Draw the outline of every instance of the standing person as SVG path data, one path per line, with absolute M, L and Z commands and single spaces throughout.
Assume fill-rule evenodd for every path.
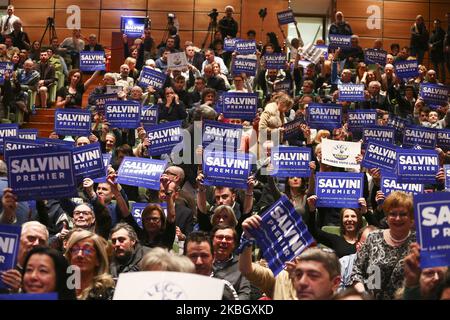
M 9 5 L 7 8 L 7 14 L 3 16 L 0 20 L 1 34 L 3 37 L 12 33 L 14 29 L 12 24 L 16 21 L 20 21 L 20 18 L 13 14 L 15 9 L 13 5 Z
M 225 39 L 226 37 L 235 38 L 237 34 L 238 30 L 238 25 L 237 21 L 233 18 L 234 8 L 229 5 L 224 8 L 226 9 L 225 10 L 226 16 L 221 19 L 218 24 L 218 28 L 222 35 L 222 38 Z
M 55 69 L 53 65 L 49 63 L 49 54 L 45 51 L 40 52 L 40 60 L 35 69 L 40 73 L 40 79 L 38 82 L 38 87 L 39 99 L 35 102 L 40 102 L 41 108 L 47 108 L 47 103 L 50 86 L 55 84 L 56 80 Z
M 344 20 L 344 16 L 342 12 L 338 11 L 335 15 L 335 22 L 330 25 L 329 30 L 329 34 L 352 35 L 353 34 L 351 26 Z
M 441 21 L 438 19 L 434 19 L 434 29 L 431 33 L 429 41 L 430 53 L 430 58 L 433 63 L 437 78 L 444 82 L 446 81 L 445 61 L 444 52 L 444 47 L 445 31 L 441 27 Z M 442 71 L 442 75 L 441 73 L 440 69 Z
M 389 300 L 394 299 L 396 290 L 402 287 L 404 278 L 403 260 L 408 253 L 410 244 L 416 241 L 416 234 L 411 229 L 414 223 L 414 213 L 413 200 L 412 196 L 404 192 L 396 191 L 390 194 L 385 200 L 383 204 L 383 210 L 385 214 L 389 228 L 384 230 L 375 231 L 369 234 L 365 243 L 358 252 L 350 281 L 359 292 L 368 291 L 377 299 L 382 300 Z
M 73 29 L 72 33 L 72 37 L 68 37 L 64 39 L 60 46 L 61 49 L 65 48 L 68 55 L 69 55 L 71 60 L 68 64 L 72 66 L 72 68 L 78 68 L 79 66 L 79 54 L 85 47 L 85 43 L 83 39 L 82 40 L 81 30 L 79 29 Z
M 419 64 L 423 64 L 423 59 L 426 51 L 428 51 L 428 47 L 429 33 L 427 29 L 422 15 L 418 15 L 415 22 L 412 26 L 410 32 L 411 30 L 410 47 L 412 56 L 416 56 Z
M 450 75 L 450 13 L 447 13 L 448 25 L 447 32 L 444 41 L 444 50 L 445 60 L 447 68 L 447 70 L 449 73 Z

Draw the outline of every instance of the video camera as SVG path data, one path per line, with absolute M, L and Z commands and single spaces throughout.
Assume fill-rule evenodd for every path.
M 215 21 L 217 18 L 219 14 L 216 8 L 213 8 L 207 15 L 213 20 Z
M 260 9 L 258 15 L 259 13 L 260 18 L 264 19 L 267 15 L 267 8 L 262 8 Z
M 47 25 L 54 26 L 55 22 L 54 23 L 54 18 L 52 17 L 48 17 L 47 20 Z
M 173 22 L 175 18 L 175 14 L 173 13 L 168 13 L 167 17 L 169 22 L 169 23 L 173 23 Z

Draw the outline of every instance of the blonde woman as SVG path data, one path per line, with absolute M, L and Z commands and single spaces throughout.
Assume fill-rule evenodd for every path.
M 65 256 L 70 264 L 79 268 L 81 279 L 79 288 L 76 288 L 77 300 L 111 300 L 114 292 L 114 283 L 113 279 L 109 273 L 109 266 L 107 250 L 108 244 L 105 239 L 89 231 L 80 229 L 73 232 L 67 243 Z

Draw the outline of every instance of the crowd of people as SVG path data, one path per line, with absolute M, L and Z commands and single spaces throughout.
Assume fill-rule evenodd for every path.
M 178 271 L 222 279 L 224 283 L 223 300 L 273 299 L 277 300 L 330 299 L 450 299 L 448 267 L 419 268 L 420 248 L 415 241 L 413 195 L 398 191 L 384 195 L 380 186 L 382 171 L 378 168 L 356 170 L 365 173 L 364 196 L 359 199 L 359 208 L 336 208 L 318 207 L 314 186 L 315 173 L 346 171 L 322 162 L 322 140 L 359 141 L 360 137 L 353 135 L 344 116 L 342 126 L 333 130 L 312 129 L 303 121 L 295 138 L 284 139 L 284 123 L 305 117 L 310 103 L 332 103 L 342 105 L 343 110 L 376 109 L 378 126 L 389 126 L 389 118 L 396 115 L 420 126 L 442 129 L 449 128 L 450 112 L 448 103 L 432 109 L 419 94 L 420 84 L 441 84 L 450 70 L 450 29 L 443 31 L 438 20 L 434 20 L 434 30 L 429 34 L 420 15 L 411 28 L 411 46 L 391 45 L 385 65 L 365 63 L 363 49 L 342 12 L 338 11 L 328 33 L 352 36 L 352 48 L 329 50 L 315 63 L 303 60 L 301 38 L 279 40 L 274 32 L 267 33 L 267 42 L 258 44 L 256 75 L 234 74 L 231 68 L 237 53 L 224 51 L 224 39 L 237 37 L 239 25 L 233 17 L 234 9 L 228 5 L 210 47 L 200 50 L 190 40 L 181 41 L 176 27 L 171 26 L 165 43 L 157 47 L 149 29 L 131 45 L 127 35 L 123 36 L 126 59 L 118 72 L 104 72 L 101 84 L 90 92 L 87 105 L 83 105 L 83 95 L 99 72 L 92 73 L 85 82 L 79 68 L 79 51 L 103 51 L 94 34 L 84 41 L 80 30 L 73 30 L 73 36 L 62 41 L 54 37 L 46 49 L 37 41 L 31 42 L 12 6 L 8 6 L 8 14 L 1 18 L 0 60 L 13 62 L 14 71 L 4 73 L 5 81 L 1 88 L 3 113 L 10 110 L 27 115 L 31 112 L 30 97 L 36 93 L 36 106 L 47 107 L 88 109 L 92 111 L 92 133 L 88 136 L 60 136 L 53 132 L 49 138 L 73 141 L 76 147 L 99 142 L 103 152 L 112 154 L 106 182 L 98 183 L 87 177 L 79 186 L 78 198 L 37 200 L 35 204 L 21 201 L 7 185 L 8 169 L 4 161 L 0 163 L 2 197 L 0 223 L 22 226 L 17 264 L 15 268 L 0 273 L 0 278 L 6 286 L 2 293 L 40 293 L 57 292 L 59 299 L 107 300 L 113 298 L 115 285 L 121 273 L 145 271 Z M 248 178 L 246 190 L 204 184 L 204 173 L 195 162 L 168 165 L 161 177 L 159 190 L 149 190 L 117 183 L 117 172 L 124 157 L 150 158 L 148 149 L 151 144 L 144 127 L 129 129 L 113 128 L 96 109 L 98 97 L 114 86 L 118 87 L 117 99 L 138 101 L 142 106 L 156 105 L 159 112 L 158 123 L 182 120 L 183 129 L 192 133 L 197 122 L 208 120 L 242 125 L 261 138 L 263 132 L 285 145 L 310 147 L 313 151 L 310 178 L 290 177 L 283 179 L 255 173 Z M 286 261 L 285 269 L 275 276 L 260 253 L 251 234 L 261 226 L 261 214 L 282 196 L 286 195 L 317 242 L 291 261 Z M 214 108 L 219 95 L 226 91 L 258 93 L 258 113 L 253 121 L 226 118 Z M 168 75 L 162 89 L 137 85 L 143 67 L 158 70 Z M 338 84 L 364 84 L 365 102 L 339 101 Z M 394 61 L 418 59 L 418 76 L 403 80 L 395 74 Z M 434 184 L 426 185 L 427 192 L 445 190 L 443 165 L 450 163 L 450 152 L 439 147 L 440 168 Z M 168 54 L 185 51 L 189 67 L 184 70 L 171 70 L 168 66 Z M 283 52 L 288 57 L 285 69 L 267 69 L 264 55 Z M 80 269 L 80 286 L 67 287 L 70 265 Z M 130 211 L 132 202 L 149 202 L 141 214 L 141 227 Z M 239 152 L 248 153 L 251 147 L 249 135 L 243 134 Z M 325 232 L 323 226 L 340 226 L 339 235 Z M 429 52 L 433 68 L 422 65 L 425 52 Z M 256 31 L 240 31 L 250 40 L 255 40 Z M 56 86 L 55 102 L 48 95 L 52 86 Z M 269 154 L 274 144 L 269 140 L 264 146 Z M 373 48 L 384 49 L 381 40 L 376 40 Z M 199 151 L 192 140 L 193 157 Z M 57 73 L 65 80 L 58 85 Z M 257 163 L 258 169 L 268 164 Z M 333 82 L 334 71 L 339 75 Z

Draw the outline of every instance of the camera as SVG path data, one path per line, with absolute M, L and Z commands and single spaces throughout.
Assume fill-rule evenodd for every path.
M 47 20 L 47 25 L 53 26 L 54 24 L 54 18 L 50 17 L 48 17 Z
M 207 14 L 212 20 L 216 20 L 218 16 L 219 13 L 218 12 L 216 8 L 214 8 Z
M 260 9 L 258 15 L 259 13 L 260 18 L 265 18 L 267 15 L 267 8 L 262 8 Z
M 174 19 L 175 18 L 175 14 L 173 13 L 168 13 L 168 19 Z

